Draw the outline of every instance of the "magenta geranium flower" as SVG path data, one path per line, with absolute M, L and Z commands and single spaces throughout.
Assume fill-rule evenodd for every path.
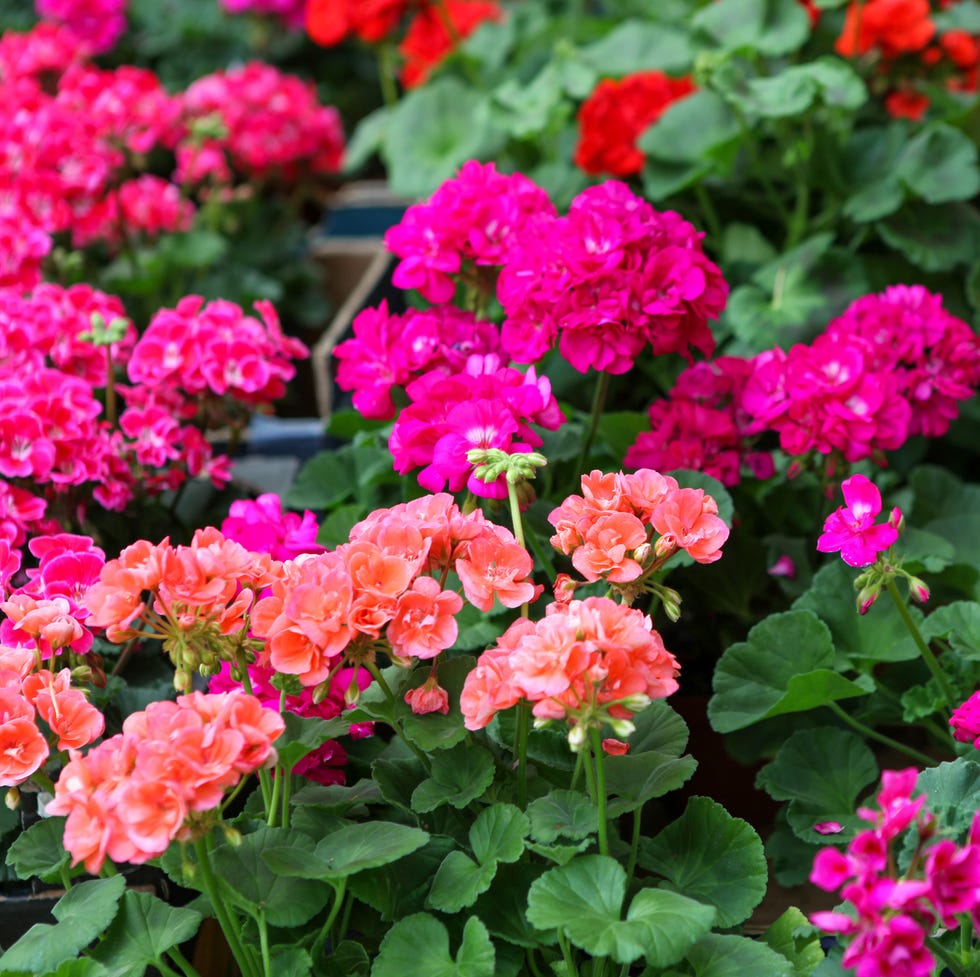
M 888 522 L 880 524 L 874 523 L 882 508 L 881 496 L 877 487 L 865 475 L 854 475 L 842 482 L 842 490 L 846 505 L 839 508 L 825 519 L 823 531 L 817 542 L 818 551 L 827 553 L 839 551 L 844 562 L 853 567 L 869 566 L 876 561 L 878 553 L 888 549 L 898 539 L 898 530 L 895 525 L 900 517 L 900 510 L 894 509 Z

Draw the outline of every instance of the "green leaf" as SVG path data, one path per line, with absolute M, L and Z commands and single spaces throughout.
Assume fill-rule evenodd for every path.
M 808 63 L 789 67 L 774 75 L 749 79 L 745 91 L 737 96 L 737 101 L 747 113 L 768 118 L 780 118 L 798 115 L 815 104 L 822 103 L 831 107 L 852 110 L 860 107 L 867 99 L 866 87 L 860 76 L 842 60 L 830 57 L 822 57 Z
M 684 73 L 693 65 L 694 51 L 687 33 L 682 30 L 648 20 L 628 19 L 620 23 L 601 39 L 583 47 L 580 52 L 583 60 L 601 76 L 617 78 L 640 71 L 658 70 L 668 73 Z
M 930 573 L 939 573 L 954 562 L 955 556 L 955 547 L 947 540 L 935 534 L 910 526 L 905 526 L 895 548 L 898 555 L 906 565 L 915 564 Z
M 637 752 L 654 751 L 677 757 L 683 753 L 687 745 L 689 734 L 688 728 L 684 720 L 670 705 L 665 699 L 653 700 L 648 707 L 635 715 L 634 719 L 635 731 L 629 738 L 631 749 Z
M 367 444 L 344 446 L 336 450 L 320 452 L 304 465 L 287 494 L 285 502 L 290 508 L 323 510 L 330 509 L 352 497 L 367 495 L 371 487 L 387 477 L 396 482 L 399 478 L 394 472 L 390 453 L 387 449 Z
M 413 793 L 411 800 L 413 810 L 419 813 L 427 813 L 444 804 L 449 804 L 456 808 L 462 808 L 483 794 L 494 779 L 494 766 L 492 758 L 488 752 L 471 744 L 461 744 L 449 750 L 437 753 L 432 757 L 431 776 L 420 784 Z
M 383 106 L 370 113 L 359 121 L 345 148 L 344 157 L 344 173 L 351 173 L 360 170 L 380 149 L 384 142 L 391 113 L 390 107 Z
M 478 899 L 473 911 L 484 923 L 494 937 L 519 947 L 539 947 L 542 943 L 555 942 L 555 937 L 535 929 L 528 919 L 526 914 L 528 893 L 532 883 L 546 871 L 542 866 L 523 861 L 499 866 L 497 874 L 489 890 Z
M 398 860 L 425 845 L 429 839 L 428 833 L 419 829 L 391 822 L 374 821 L 344 826 L 318 842 L 312 852 L 280 846 L 272 848 L 266 853 L 265 862 L 277 873 L 295 878 L 333 881 Z
M 917 196 L 930 204 L 971 199 L 980 189 L 980 172 L 976 146 L 960 131 L 944 123 L 935 123 L 924 128 L 909 141 L 897 164 L 896 173 L 899 179 Z
M 818 934 L 813 930 L 807 918 L 801 910 L 793 906 L 783 912 L 768 928 L 762 935 L 761 940 L 792 964 L 795 977 L 808 977 L 825 956 Z
M 419 913 L 400 920 L 388 932 L 382 942 L 370 977 L 451 977 L 494 977 L 495 953 L 486 928 L 479 918 L 471 916 L 465 925 L 461 944 L 454 960 L 449 951 L 449 935 L 444 925 L 428 913 Z
M 576 844 L 541 844 L 533 842 L 528 843 L 527 849 L 558 865 L 565 865 L 573 858 L 588 849 L 592 844 L 592 838 L 588 838 Z
M 626 872 L 619 863 L 605 855 L 582 856 L 564 866 L 551 869 L 534 882 L 529 891 L 527 917 L 534 926 L 542 930 L 559 929 L 576 945 L 595 956 L 609 956 L 619 963 L 629 963 L 642 956 L 656 966 L 666 966 L 679 960 L 690 946 L 709 930 L 715 915 L 714 910 L 676 893 L 643 889 L 633 900 L 625 919 L 621 920 L 621 908 L 626 886 Z
M 717 925 L 725 927 L 744 921 L 761 900 L 766 892 L 767 870 L 763 845 L 757 833 L 747 822 L 731 816 L 721 805 L 707 797 L 693 797 L 689 801 L 683 815 L 656 836 L 642 844 L 640 861 L 643 866 L 663 876 L 671 889 L 698 901 L 715 906 L 717 910 Z
M 50 883 L 60 877 L 60 871 L 70 863 L 70 856 L 64 845 L 65 818 L 61 817 L 41 818 L 16 837 L 9 847 L 6 858 L 7 864 L 11 866 L 22 880 L 36 876 Z
M 327 884 L 313 879 L 284 877 L 265 860 L 278 850 L 288 850 L 300 859 L 310 854 L 314 845 L 313 840 L 301 832 L 287 829 L 263 827 L 243 836 L 237 845 L 224 844 L 214 850 L 212 857 L 214 871 L 231 899 L 254 916 L 262 910 L 271 926 L 296 926 L 308 922 L 325 904 L 332 890 Z
M 695 977 L 745 977 L 749 975 L 761 977 L 794 977 L 794 968 L 790 961 L 763 942 L 742 936 L 710 933 L 699 941 L 687 955 L 686 959 Z
M 650 429 L 649 417 L 646 412 L 616 411 L 601 414 L 596 436 L 608 447 L 611 456 L 622 459 L 639 434 Z
M 823 837 L 813 830 L 814 824 L 827 821 L 837 821 L 845 828 L 844 834 L 834 836 L 839 839 L 850 837 L 863 823 L 854 813 L 859 796 L 878 776 L 878 766 L 873 753 L 860 737 L 850 731 L 831 727 L 819 727 L 798 731 L 790 736 L 770 763 L 760 771 L 756 783 L 774 799 L 791 802 L 787 811 L 787 820 L 797 837 L 813 844 L 823 844 Z
M 464 908 L 472 905 L 480 895 L 490 887 L 496 872 L 496 862 L 478 865 L 464 853 L 460 851 L 451 851 L 446 857 L 436 873 L 426 905 L 446 913 L 457 913 Z
M 274 973 L 278 977 L 308 977 L 313 971 L 313 963 L 309 953 L 301 947 L 289 945 L 278 945 L 272 947 L 270 953 L 270 973 Z
M 190 939 L 197 932 L 202 916 L 192 909 L 173 907 L 147 892 L 125 891 L 118 913 L 106 933 L 104 938 L 92 952 L 93 958 L 104 964 L 115 977 L 142 977 L 146 968 L 161 958 L 166 951 Z
M 604 757 L 607 789 L 612 799 L 608 806 L 608 815 L 613 818 L 627 811 L 638 811 L 648 800 L 661 796 L 682 786 L 693 775 L 698 763 L 692 756 L 675 757 L 653 751 L 635 753 L 631 751 L 628 755 Z
M 36 974 L 55 970 L 62 963 L 73 958 L 109 926 L 115 915 L 125 887 L 125 879 L 120 875 L 107 879 L 98 879 L 77 884 L 63 896 L 52 910 L 57 924 L 38 923 L 34 925 L 0 956 L 0 972 L 7 974 L 21 972 Z
M 372 780 L 364 778 L 349 786 L 338 784 L 326 785 L 309 782 L 292 795 L 291 803 L 296 807 L 313 806 L 321 807 L 331 813 L 343 815 L 352 809 L 367 804 L 375 804 L 381 801 L 382 797 L 377 784 Z
M 571 112 L 571 106 L 566 100 L 561 74 L 557 66 L 549 63 L 529 82 L 523 84 L 514 78 L 508 78 L 493 92 L 494 100 L 503 110 L 498 116 L 507 133 L 518 139 L 526 139 L 548 130 L 554 121 Z M 585 67 L 586 74 L 592 73 Z
M 924 639 L 929 642 L 936 638 L 946 638 L 958 653 L 971 660 L 980 660 L 980 604 L 974 601 L 956 601 L 938 609 L 928 616 L 921 626 L 921 632 Z
M 530 823 L 527 816 L 512 804 L 497 803 L 481 811 L 469 832 L 469 839 L 475 856 L 482 865 L 492 862 L 513 862 L 519 859 L 524 849 L 524 840 L 530 832 Z
M 806 711 L 841 699 L 868 694 L 868 689 L 833 672 L 834 650 L 828 627 L 810 611 L 794 610 L 784 613 L 771 615 L 751 629 L 746 640 L 728 648 L 717 664 L 714 676 L 714 695 L 708 704 L 709 719 L 713 728 L 722 733 L 744 728 L 762 719 L 790 712 Z
M 370 960 L 363 945 L 352 940 L 343 940 L 335 946 L 322 962 L 322 966 L 324 977 L 368 977 L 370 970 Z
M 530 834 L 536 841 L 548 844 L 562 837 L 574 839 L 583 839 L 597 831 L 597 815 L 595 806 L 588 796 L 579 792 L 568 790 L 556 790 L 543 797 L 534 800 L 528 806 L 527 812 L 530 819 Z
M 816 572 L 809 590 L 794 602 L 793 609 L 811 611 L 826 623 L 830 629 L 834 645 L 841 658 L 838 667 L 861 667 L 861 663 L 906 661 L 916 659 L 919 653 L 898 610 L 890 600 L 884 598 L 866 615 L 856 613 L 854 581 L 858 571 L 848 567 L 838 558 Z
M 464 162 L 493 152 L 502 142 L 503 134 L 493 121 L 489 98 L 468 87 L 456 78 L 444 76 L 415 89 L 404 96 L 392 112 L 381 149 L 392 191 L 397 195 L 409 198 L 425 198 L 442 182 L 451 177 Z
M 304 717 L 287 711 L 283 716 L 286 726 L 285 732 L 276 742 L 276 749 L 280 761 L 288 771 L 300 760 L 328 740 L 344 735 L 349 731 L 350 723 L 342 719 L 337 718 L 326 720 L 315 717 Z
M 801 5 L 780 0 L 719 0 L 699 10 L 690 21 L 695 30 L 702 32 L 722 50 L 729 51 L 746 48 L 763 55 L 781 56 L 796 50 L 808 39 L 810 32 L 809 19 Z
M 980 807 L 980 765 L 964 758 L 958 758 L 921 772 L 917 779 L 917 789 L 928 794 L 928 806 L 940 825 L 962 841 L 969 829 L 975 813 Z
M 425 778 L 424 768 L 419 760 L 413 756 L 408 758 L 388 759 L 377 759 L 371 766 L 372 775 L 385 801 L 408 812 L 412 812 L 411 803 L 412 793 Z
M 671 104 L 659 120 L 642 134 L 637 141 L 637 146 L 649 157 L 658 161 L 701 165 L 715 152 L 737 139 L 741 131 L 736 117 L 730 106 L 719 95 L 707 90 L 700 90 Z
M 980 245 L 980 217 L 972 206 L 961 202 L 932 205 L 919 202 L 909 202 L 897 213 L 878 223 L 876 227 L 885 243 L 899 251 L 923 271 L 944 271 L 972 263 Z

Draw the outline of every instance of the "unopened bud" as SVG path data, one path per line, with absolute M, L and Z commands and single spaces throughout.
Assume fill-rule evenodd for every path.
M 617 737 L 626 739 L 634 733 L 636 728 L 634 723 L 625 719 L 611 719 L 609 722 L 610 727 Z
M 350 682 L 344 692 L 344 701 L 346 706 L 351 707 L 357 705 L 360 699 L 362 691 L 359 684 L 356 680 L 356 674 L 354 679 Z
M 642 565 L 650 556 L 653 551 L 653 549 L 650 543 L 646 542 L 637 547 L 633 552 L 633 559 Z
M 898 507 L 894 507 L 892 510 L 887 523 L 892 526 L 900 533 L 903 531 L 905 523 L 904 517 L 901 511 Z
M 191 672 L 184 669 L 179 669 L 175 672 L 174 679 L 174 687 L 177 692 L 184 694 L 188 693 L 192 690 L 193 676 Z
M 227 823 L 222 823 L 222 827 L 225 839 L 233 848 L 237 848 L 241 846 L 242 842 L 242 835 L 240 831 Z
M 329 693 L 330 689 L 330 679 L 329 678 L 320 683 L 313 689 L 312 696 L 313 703 L 317 705 L 322 703 Z
M 633 714 L 637 713 L 645 709 L 651 704 L 652 699 L 644 693 L 637 693 L 627 697 L 621 701 L 621 705 Z M 630 735 L 627 733 L 618 735 Z
M 920 603 L 926 603 L 930 597 L 930 591 L 926 584 L 919 578 L 910 576 L 908 579 L 910 593 L 914 600 Z
M 587 732 L 585 727 L 579 723 L 570 728 L 567 736 L 569 747 L 573 753 L 579 753 L 583 748 L 587 739 Z
M 654 546 L 654 553 L 659 560 L 672 555 L 678 550 L 678 545 L 676 541 L 672 536 L 665 535 L 658 538 Z
M 880 594 L 880 586 L 871 585 L 862 589 L 859 593 L 856 600 L 857 608 L 859 614 L 863 615 L 867 613 L 875 602 Z
M 7 808 L 13 811 L 17 810 L 20 804 L 21 795 L 17 787 L 10 787 L 7 791 L 4 798 L 4 802 Z

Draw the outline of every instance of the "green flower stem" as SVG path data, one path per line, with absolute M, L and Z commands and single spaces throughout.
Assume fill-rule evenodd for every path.
M 153 963 L 163 977 L 182 977 L 174 969 L 170 967 L 162 957 L 157 956 Z
M 414 742 L 405 735 L 400 723 L 393 712 L 390 723 L 395 732 L 405 743 L 422 763 L 427 772 L 431 770 L 429 758 Z M 398 708 L 398 702 L 383 676 L 380 670 L 374 662 L 365 662 L 364 666 L 378 684 L 394 709 Z
M 576 753 L 576 761 L 571 781 L 568 789 L 576 791 L 581 778 L 584 767 L 583 756 L 583 752 Z
M 514 752 L 517 761 L 518 777 L 518 805 L 523 812 L 527 806 L 527 756 L 531 709 L 530 703 L 525 700 L 520 700 L 517 705 L 517 711 Z
M 583 756 L 585 763 L 585 778 L 593 804 L 595 804 L 598 817 L 598 827 L 599 855 L 609 855 L 609 841 L 606 825 L 606 771 L 602 764 L 602 745 L 599 739 L 599 730 L 593 728 L 589 733 L 589 742 L 588 749 L 582 749 L 583 755 L 589 752 L 590 756 Z
M 610 385 L 611 375 L 604 371 L 600 371 L 593 397 L 590 421 L 578 460 L 577 474 L 585 473 L 585 467 L 592 449 Z
M 561 929 L 558 929 L 558 938 L 565 964 L 567 977 L 579 977 L 579 972 L 568 941 Z
M 906 603 L 902 598 L 893 577 L 888 577 L 886 587 L 917 647 L 925 663 L 938 684 L 946 701 L 950 713 L 957 707 L 958 703 L 948 679 L 911 616 Z
M 260 941 L 260 948 L 262 960 L 262 970 L 264 977 L 271 977 L 272 970 L 269 943 L 268 926 L 264 911 L 260 908 L 259 912 L 256 918 Z
M 712 202 L 701 181 L 694 184 L 695 196 L 708 230 L 714 243 L 715 248 L 720 248 L 723 235 L 722 225 Z
M 329 914 L 316 938 L 311 949 L 311 956 L 315 970 L 317 967 L 317 961 L 322 954 L 333 924 L 345 901 L 347 878 L 342 876 L 335 886 L 335 892 L 334 901 Z
M 527 549 L 516 485 L 507 478 L 508 500 L 515 538 L 522 548 Z M 524 602 L 521 607 L 521 616 L 525 618 L 529 617 L 529 602 Z
M 943 966 L 951 972 L 956 977 L 967 977 L 968 972 L 959 956 L 951 953 L 934 937 L 927 936 L 925 940 L 926 945 L 930 952 L 942 962 Z
M 638 854 L 639 844 L 642 836 L 641 825 L 642 806 L 633 811 L 633 820 L 630 853 L 627 865 L 627 891 L 632 883 L 638 858 Z
M 198 972 L 184 956 L 180 951 L 178 947 L 175 946 L 166 951 L 171 960 L 176 964 L 185 977 L 199 977 Z
M 533 947 L 529 947 L 526 951 L 525 957 L 528 963 L 528 965 L 534 977 L 543 977 L 542 971 L 540 969 L 535 958 L 535 952 Z
M 391 109 L 398 104 L 398 92 L 395 79 L 394 64 L 394 53 L 392 47 L 388 44 L 381 44 L 378 53 L 378 69 L 379 81 L 384 107 Z
M 933 766 L 937 763 L 935 759 L 917 750 L 874 730 L 857 720 L 840 707 L 837 703 L 832 701 L 826 705 L 841 719 L 864 737 L 875 740 L 889 747 L 905 754 L 925 766 Z
M 210 902 L 216 918 L 243 977 L 262 977 L 256 969 L 254 959 L 248 949 L 242 942 L 240 936 L 240 927 L 223 899 L 210 863 L 210 853 L 207 837 L 202 837 L 194 840 L 194 845 L 201 879 L 204 890 Z

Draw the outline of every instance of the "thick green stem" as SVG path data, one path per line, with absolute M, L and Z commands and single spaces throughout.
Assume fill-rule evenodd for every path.
M 609 856 L 607 814 L 606 815 L 607 804 L 604 759 L 599 730 L 592 727 L 590 734 L 591 758 L 586 757 L 587 769 L 592 766 L 590 760 L 594 760 L 595 767 L 594 790 L 594 799 L 597 808 L 598 824 L 598 841 L 600 854 Z
M 171 947 L 166 953 L 186 977 L 200 977 L 197 970 L 193 966 L 184 956 L 180 951 L 178 947 Z
M 332 927 L 345 900 L 347 878 L 342 876 L 335 885 L 335 895 L 333 904 L 330 912 L 315 941 L 311 950 L 311 956 L 316 970 L 318 960 L 321 956 Z
M 917 647 L 926 665 L 937 682 L 949 709 L 950 713 L 957 707 L 958 703 L 948 679 L 911 616 L 906 603 L 902 598 L 895 582 L 894 578 L 889 578 L 886 587 Z
M 857 720 L 845 711 L 835 702 L 831 702 L 826 705 L 841 719 L 864 737 L 871 739 L 905 754 L 925 766 L 933 766 L 937 763 L 935 759 L 917 750 L 887 736 L 869 727 Z
M 398 104 L 398 92 L 395 79 L 394 64 L 394 52 L 391 46 L 383 43 L 378 52 L 378 66 L 379 80 L 384 106 L 390 109 Z
M 579 972 L 568 941 L 561 929 L 559 927 L 558 932 L 558 938 L 565 964 L 567 977 L 579 977 Z
M 586 465 L 594 443 L 610 384 L 610 374 L 604 371 L 600 371 L 594 393 L 590 421 L 578 460 L 578 475 L 586 472 Z
M 642 806 L 633 811 L 633 820 L 630 853 L 627 865 L 627 891 L 632 883 L 638 858 L 638 853 L 639 845 L 642 835 L 641 827 L 642 823 L 641 817 L 642 811 Z
M 271 959 L 269 946 L 268 925 L 266 920 L 264 911 L 260 909 L 257 919 L 260 941 L 260 949 L 262 961 L 262 969 L 263 977 L 272 977 Z
M 210 902 L 216 918 L 243 977 L 260 977 L 250 950 L 242 942 L 240 936 L 240 927 L 223 899 L 210 863 L 210 855 L 206 837 L 194 840 L 194 848 L 197 856 L 198 868 L 204 890 Z
M 927 936 L 925 941 L 927 947 L 942 963 L 944 968 L 948 970 L 954 977 L 967 977 L 968 970 L 964 968 L 962 960 L 958 956 L 951 954 L 935 937 Z
M 508 498 L 515 539 L 523 548 L 527 548 L 516 485 L 507 479 Z M 529 602 L 524 602 L 521 607 L 521 617 L 529 618 Z

